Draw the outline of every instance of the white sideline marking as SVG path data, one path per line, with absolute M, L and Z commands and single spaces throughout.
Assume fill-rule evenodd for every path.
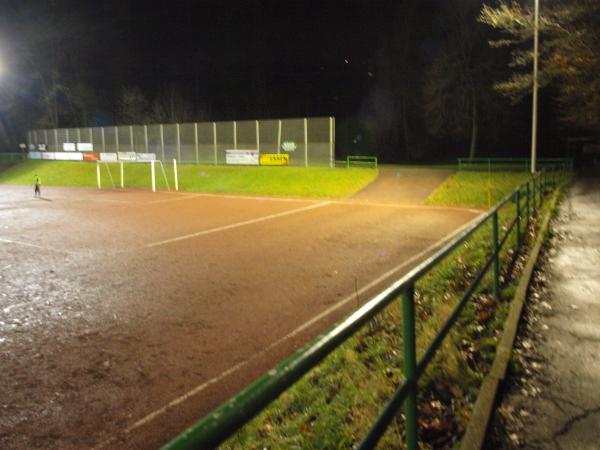
M 121 433 L 126 435 L 150 422 L 165 413 L 170 409 L 180 404 L 204 390 L 208 387 L 220 381 L 289 339 L 294 337 L 317 322 L 351 301 L 356 299 L 356 295 L 361 295 L 381 282 L 427 254 L 438 248 L 468 227 L 478 218 L 476 217 L 458 229 L 450 233 L 441 239 L 407 260 L 388 271 L 369 283 L 363 286 L 356 292 L 349 295 L 312 318 L 281 338 L 274 342 L 264 349 L 254 354 L 247 359 L 234 365 L 228 369 L 173 400 L 166 405 L 160 408 L 155 410 L 126 428 Z M 117 441 L 118 437 L 113 437 L 104 441 L 91 450 L 99 450 Z
M 11 244 L 25 246 L 32 247 L 40 249 L 47 250 L 59 253 L 68 254 L 72 252 L 70 252 L 65 250 L 61 250 L 50 247 L 38 245 L 36 244 L 26 242 L 7 239 L 3 238 L 0 238 L 0 242 L 3 242 Z
M 328 201 L 326 201 L 304 207 L 286 211 L 240 222 L 197 232 L 168 239 L 151 243 L 145 245 L 145 247 L 150 248 L 168 244 L 179 241 L 219 232 L 240 227 L 274 219 L 322 207 L 332 203 Z

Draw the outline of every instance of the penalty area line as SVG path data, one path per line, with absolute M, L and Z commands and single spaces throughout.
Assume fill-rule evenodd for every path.
M 166 405 L 153 411 L 121 431 L 121 437 L 130 433 L 156 419 L 174 407 L 182 403 L 225 378 L 241 369 L 283 343 L 295 337 L 305 330 L 343 306 L 356 299 L 356 296 L 365 293 L 391 276 L 422 258 L 443 245 L 478 219 L 475 218 L 431 245 L 362 287 L 356 292 L 349 295 L 299 326 L 295 329 L 263 349 L 219 374 L 173 400 Z M 120 437 L 114 436 L 93 447 L 93 450 L 100 450 L 118 441 Z

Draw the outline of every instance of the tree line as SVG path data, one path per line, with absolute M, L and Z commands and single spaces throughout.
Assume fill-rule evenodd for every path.
M 6 0 L 0 15 L 0 40 L 6 47 L 0 54 L 7 69 L 0 79 L 0 149 L 14 149 L 28 129 L 123 124 L 158 123 L 319 115 L 332 115 L 338 118 L 338 146 L 345 152 L 369 152 L 392 161 L 430 160 L 450 152 L 455 156 L 475 156 L 529 143 L 533 15 L 530 2 L 462 0 L 420 2 L 416 0 L 384 1 L 373 5 L 387 8 L 373 19 L 377 25 L 364 38 L 374 44 L 363 49 L 361 61 L 327 62 L 336 47 L 325 47 L 315 58 L 314 67 L 305 60 L 294 67 L 282 69 L 274 58 L 253 58 L 259 61 L 243 67 L 230 66 L 227 71 L 239 71 L 239 77 L 220 78 L 219 67 L 193 65 L 191 70 L 211 79 L 210 90 L 194 90 L 194 72 L 185 81 L 174 79 L 161 80 L 160 74 L 148 74 L 131 65 L 127 51 L 115 52 L 114 47 L 124 45 L 119 23 L 96 23 L 70 0 L 52 0 L 42 3 L 32 0 Z M 596 136 L 600 130 L 600 3 L 595 0 L 542 0 L 540 31 L 540 77 L 546 114 L 542 121 L 543 134 L 554 139 L 557 132 Z M 249 48 L 255 56 L 271 54 L 272 39 L 265 33 L 258 33 Z M 260 8 L 255 8 L 254 28 L 265 29 Z

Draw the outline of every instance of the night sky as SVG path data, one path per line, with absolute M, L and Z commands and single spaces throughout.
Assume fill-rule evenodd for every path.
M 63 117 L 64 126 L 117 124 L 119 97 L 124 87 L 139 87 L 150 100 L 173 88 L 193 103 L 197 120 L 233 120 L 284 117 L 335 116 L 338 120 L 338 142 L 342 146 L 368 126 L 381 128 L 367 145 L 381 156 L 396 155 L 400 137 L 392 128 L 399 127 L 400 116 L 393 95 L 398 88 L 398 77 L 403 77 L 407 116 L 406 130 L 411 129 L 413 146 L 436 147 L 443 153 L 440 142 L 455 146 L 455 142 L 426 139 L 426 125 L 421 117 L 424 67 L 438 55 L 444 38 L 444 1 L 440 0 L 320 0 L 214 0 L 148 1 L 120 0 L 86 1 L 58 0 L 4 0 L 0 6 L 0 33 L 6 60 L 24 103 L 32 110 L 37 94 L 32 72 L 23 57 L 23 42 L 43 56 L 53 51 L 47 33 L 60 33 L 61 75 L 69 85 L 85 84 L 93 94 L 93 111 L 86 125 L 74 115 Z M 520 142 L 526 140 L 528 124 L 512 124 L 513 141 Z M 478 10 L 483 2 L 474 0 L 458 0 L 458 4 Z M 527 105 L 523 105 L 511 115 L 526 114 Z M 490 141 L 489 146 L 501 147 L 507 144 Z

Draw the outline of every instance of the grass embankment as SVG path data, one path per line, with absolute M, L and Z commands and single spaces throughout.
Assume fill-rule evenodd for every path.
M 434 191 L 426 201 L 426 204 L 432 205 L 455 206 L 466 206 L 488 208 L 495 204 L 518 185 L 526 181 L 530 175 L 525 172 L 472 172 L 460 171 L 447 179 L 439 188 Z
M 399 301 L 394 303 L 374 320 L 346 342 L 223 445 L 223 448 L 278 449 L 292 449 L 351 448 L 364 437 L 380 410 L 403 380 L 402 329 L 401 305 Z M 514 290 L 511 280 L 514 257 L 512 249 L 515 237 L 513 232 L 501 254 L 503 288 L 502 297 L 506 301 L 497 301 L 491 294 L 491 277 L 486 277 L 479 291 L 463 311 L 458 322 L 446 339 L 419 384 L 419 414 L 420 440 L 426 448 L 451 448 L 465 428 L 483 376 L 489 369 L 509 307 Z M 470 282 L 474 278 L 491 251 L 491 225 L 487 224 L 416 284 L 417 345 L 419 358 L 448 318 Z M 432 202 L 482 207 L 488 200 L 475 195 L 488 181 L 488 175 L 457 173 L 432 194 Z M 502 197 L 528 176 L 521 174 L 491 174 L 495 198 Z M 402 420 L 398 417 L 381 440 L 380 448 L 398 448 L 402 446 L 404 431 Z M 510 204 L 500 212 L 500 223 L 505 224 L 514 217 L 514 205 Z
M 374 179 L 378 170 L 355 168 L 345 169 L 285 167 L 243 167 L 180 165 L 178 170 L 180 190 L 185 191 L 258 195 L 289 196 L 321 198 L 343 198 L 361 189 Z M 35 173 L 41 177 L 43 185 L 50 186 L 83 187 L 96 187 L 96 164 L 87 162 L 39 161 L 29 161 L 12 166 L 0 174 L 0 183 L 13 184 L 32 184 Z M 129 163 L 124 165 L 125 188 L 151 189 L 150 164 Z M 118 164 L 101 164 L 102 186 L 109 187 L 120 185 L 120 169 Z M 166 182 L 161 167 L 156 165 L 156 178 L 157 190 L 166 189 L 168 183 L 172 190 L 174 185 L 173 167 L 165 164 Z

